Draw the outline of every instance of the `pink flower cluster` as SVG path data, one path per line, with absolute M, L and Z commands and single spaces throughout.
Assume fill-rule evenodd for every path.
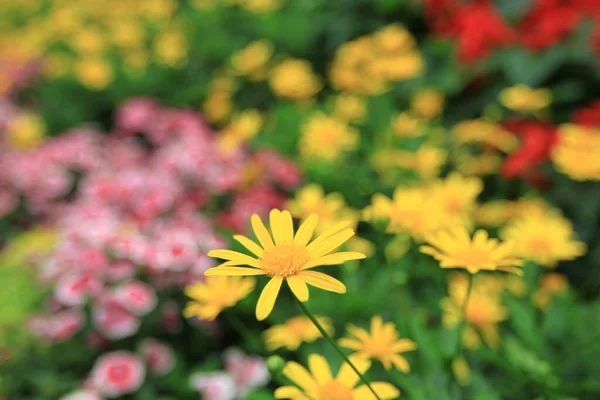
M 140 98 L 124 103 L 117 112 L 114 130 L 106 134 L 90 127 L 73 130 L 50 140 L 33 150 L 19 151 L 5 146 L 0 149 L 0 203 L 4 195 L 14 207 L 21 198 L 32 220 L 55 228 L 59 241 L 50 255 L 43 257 L 38 266 L 40 281 L 53 289 L 45 314 L 32 316 L 28 326 L 47 342 L 66 341 L 82 330 L 89 346 L 102 350 L 110 342 L 136 335 L 145 316 L 151 313 L 160 317 L 158 326 L 151 327 L 152 334 L 177 333 L 182 323 L 178 305 L 170 296 L 181 292 L 181 287 L 203 278 L 203 272 L 215 264 L 206 252 L 226 245 L 214 228 L 218 226 L 245 232 L 250 214 L 255 213 L 265 216 L 271 208 L 282 206 L 286 190 L 300 184 L 301 174 L 292 163 L 272 151 L 250 152 L 242 146 L 233 152 L 222 152 L 218 144 L 218 138 L 198 114 L 192 111 L 163 108 L 150 99 Z M 97 362 L 92 375 L 94 382 L 114 379 L 114 385 L 97 384 L 104 397 L 134 391 L 144 376 L 144 364 L 131 354 L 103 355 Z M 152 370 L 166 372 L 162 359 L 171 357 L 154 342 L 147 342 L 140 350 Z M 120 362 L 123 367 L 110 367 Z
M 225 351 L 224 355 L 225 371 L 205 373 L 195 373 L 190 379 L 190 385 L 202 394 L 204 400 L 228 400 L 243 399 L 251 389 L 263 386 L 267 384 L 270 378 L 265 362 L 262 358 L 254 357 L 248 357 L 242 353 L 239 349 L 232 348 Z

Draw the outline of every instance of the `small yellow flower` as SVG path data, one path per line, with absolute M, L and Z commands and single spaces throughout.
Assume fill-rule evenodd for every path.
M 480 346 L 479 334 L 483 337 L 484 341 L 493 349 L 497 348 L 500 342 L 498 324 L 508 318 L 508 312 L 499 300 L 501 292 L 490 290 L 488 285 L 479 283 L 479 279 L 474 279 L 473 286 L 465 310 L 464 319 L 466 324 L 463 334 L 463 339 L 467 348 L 476 348 Z M 462 313 L 467 291 L 467 277 L 463 274 L 452 274 L 449 280 L 449 296 L 441 300 L 441 307 L 444 312 L 442 322 L 448 328 L 453 328 L 457 326 L 463 317 Z
M 268 329 L 264 333 L 264 337 L 266 348 L 271 351 L 284 347 L 289 350 L 294 351 L 298 349 L 303 342 L 311 343 L 315 341 L 322 336 L 320 332 L 314 324 L 308 317 L 301 316 L 291 318 L 281 325 L 275 325 Z M 329 335 L 333 335 L 334 331 L 333 326 L 329 318 L 318 316 L 316 318 L 321 325 Z
M 96 29 L 90 28 L 86 28 L 82 30 L 77 32 L 70 42 L 73 47 L 80 53 L 95 55 L 100 55 L 105 52 L 107 45 L 103 35 Z
M 507 153 L 510 152 L 519 145 L 519 140 L 512 134 L 499 125 L 492 122 L 481 119 L 475 119 L 473 120 L 466 120 L 459 123 L 453 128 L 452 133 L 454 139 L 458 144 L 477 143 L 484 144 Z
M 521 257 L 532 260 L 541 265 L 552 268 L 560 261 L 572 260 L 585 254 L 586 248 L 585 243 L 577 241 L 570 221 L 554 211 L 538 214 L 528 214 L 516 219 L 504 228 L 501 232 L 502 237 L 515 243 L 515 253 Z
M 539 309 L 545 310 L 548 306 L 552 297 L 566 291 L 569 286 L 567 278 L 563 275 L 556 273 L 546 273 L 541 280 L 539 289 L 534 293 L 533 298 L 534 303 Z
M 312 214 L 318 214 L 320 223 L 316 230 L 317 234 L 332 228 L 340 221 L 348 221 L 350 228 L 354 229 L 358 222 L 359 217 L 358 212 L 348 207 L 345 202 L 343 195 L 339 193 L 330 193 L 325 195 L 323 188 L 316 184 L 308 184 L 297 191 L 294 199 L 288 200 L 285 206 L 289 209 L 293 216 L 304 220 Z
M 498 154 L 490 152 L 476 155 L 468 153 L 458 153 L 455 157 L 456 169 L 465 175 L 474 176 L 487 176 L 496 174 L 499 170 L 502 163 L 502 157 Z
M 463 356 L 459 356 L 452 360 L 451 368 L 453 373 L 456 378 L 459 385 L 464 387 L 469 385 L 471 378 L 471 370 L 468 363 Z
M 516 255 L 513 243 L 509 242 L 500 243 L 495 239 L 488 238 L 488 232 L 479 229 L 474 235 L 472 239 L 467 230 L 464 226 L 456 226 L 448 231 L 443 231 L 436 234 L 429 234 L 425 236 L 425 240 L 429 245 L 420 246 L 420 251 L 433 257 L 440 262 L 441 268 L 464 268 L 472 275 L 484 269 L 490 271 L 499 270 L 521 275 L 522 271 L 517 267 L 523 263 Z
M 444 180 L 439 180 L 432 183 L 429 188 L 430 195 L 440 202 L 443 211 L 446 215 L 448 225 L 461 224 L 470 227 L 472 224 L 472 213 L 476 205 L 476 199 L 483 189 L 483 182 L 478 178 L 472 177 L 468 178 L 464 177 L 454 171 L 447 176 Z
M 262 126 L 263 122 L 263 117 L 259 111 L 255 109 L 249 109 L 244 111 L 234 118 L 229 125 L 222 130 L 220 132 L 218 140 L 219 148 L 226 152 L 234 151 L 256 135 Z
M 336 97 L 334 107 L 334 115 L 340 119 L 349 122 L 358 122 L 363 120 L 367 113 L 366 103 L 363 98 L 355 95 L 347 94 L 341 94 Z
M 113 72 L 109 63 L 102 59 L 96 58 L 84 58 L 75 64 L 74 69 L 75 74 L 81 83 L 90 89 L 95 90 L 100 90 L 105 88 L 113 79 Z
M 272 12 L 277 10 L 283 6 L 283 0 L 238 0 L 240 5 L 250 11 L 254 13 L 263 13 Z
M 154 43 L 154 53 L 159 62 L 169 66 L 174 66 L 184 61 L 187 57 L 187 45 L 183 33 L 177 30 L 169 30 L 161 33 L 156 39 Z
M 255 257 L 231 250 L 213 250 L 208 253 L 209 256 L 228 260 L 224 264 L 206 271 L 204 275 L 267 275 L 270 279 L 261 294 L 256 307 L 256 318 L 263 321 L 271 312 L 284 279 L 295 296 L 302 302 L 308 301 L 309 295 L 307 284 L 336 293 L 346 293 L 346 287 L 342 282 L 328 275 L 310 270 L 316 266 L 342 264 L 347 261 L 365 258 L 363 254 L 356 252 L 347 252 L 331 253 L 354 235 L 354 230 L 347 228 L 348 222 L 343 222 L 323 233 L 311 242 L 312 237 L 319 220 L 316 214 L 309 216 L 301 225 L 295 234 L 291 213 L 274 209 L 270 213 L 270 234 L 258 215 L 253 215 L 251 219 L 252 228 L 260 244 L 244 236 L 234 234 L 234 239 L 255 255 Z
M 391 233 L 408 233 L 417 241 L 421 240 L 425 234 L 439 230 L 444 224 L 443 214 L 439 203 L 428 194 L 427 191 L 421 188 L 406 188 L 400 187 L 395 190 L 392 200 L 381 194 L 375 194 L 372 199 L 372 205 L 364 210 L 365 219 L 375 222 L 382 220 L 388 220 L 387 232 Z
M 447 160 L 447 152 L 438 148 L 424 145 L 419 147 L 419 148 L 416 152 L 406 151 L 399 151 L 396 163 L 399 166 L 403 168 L 415 171 L 422 179 L 427 180 L 434 178 L 438 176 L 441 168 Z
M 333 161 L 345 152 L 355 150 L 358 144 L 359 138 L 359 132 L 346 123 L 333 117 L 318 113 L 311 117 L 309 121 L 304 125 L 301 136 L 298 143 L 300 155 L 307 160 L 311 160 L 315 159 L 329 161 Z
M 212 91 L 202 105 L 203 114 L 209 122 L 213 122 L 213 123 L 221 121 L 227 117 L 231 112 L 233 106 L 231 101 L 231 97 L 229 92 L 222 90 L 217 91 Z
M 8 143 L 13 147 L 20 150 L 28 150 L 36 147 L 44 141 L 46 130 L 46 126 L 42 118 L 38 115 L 27 112 L 24 112 L 19 114 L 12 120 L 7 129 L 6 136 Z
M 371 320 L 370 332 L 350 324 L 347 327 L 347 332 L 354 338 L 343 338 L 339 340 L 339 344 L 343 347 L 356 351 L 355 356 L 368 360 L 374 358 L 379 360 L 388 371 L 392 366 L 405 373 L 410 372 L 410 366 L 407 361 L 401 354 L 405 352 L 417 349 L 416 343 L 408 339 L 399 339 L 395 325 L 391 322 L 384 323 L 381 316 L 374 316 Z
M 231 57 L 231 64 L 234 70 L 238 75 L 247 76 L 254 80 L 257 80 L 265 77 L 266 73 L 266 65 L 273 52 L 273 45 L 268 41 L 263 39 L 252 42 L 242 49 L 234 53 Z
M 433 89 L 425 89 L 415 94 L 411 99 L 411 110 L 414 115 L 428 120 L 434 118 L 442 112 L 445 99 L 443 93 Z
M 591 128 L 570 124 L 565 124 L 560 126 L 559 131 L 559 143 L 552 151 L 551 158 L 557 169 L 571 178 L 578 181 L 588 181 L 586 180 L 600 181 L 600 129 L 595 128 Z
M 141 25 L 135 19 L 127 19 L 125 20 L 121 20 L 114 22 L 109 25 L 111 39 L 114 44 L 123 48 L 131 49 L 137 47 L 144 37 L 144 33 Z
M 392 131 L 397 135 L 401 137 L 413 137 L 421 135 L 423 133 L 421 129 L 422 121 L 408 113 L 402 112 L 393 118 L 391 123 Z
M 272 69 L 269 83 L 272 90 L 277 96 L 288 99 L 295 100 L 308 100 L 317 94 L 322 89 L 322 83 L 319 77 L 313 71 L 309 62 L 301 59 L 287 59 L 276 66 Z
M 211 321 L 215 319 L 225 308 L 233 307 L 239 301 L 246 297 L 254 289 L 256 281 L 253 277 L 245 278 L 237 276 L 208 276 L 204 282 L 200 282 L 187 286 L 184 291 L 186 295 L 192 299 L 184 309 L 183 314 L 186 318 L 198 317 L 204 320 Z
M 354 388 L 359 382 L 359 377 L 347 362 L 342 364 L 335 379 L 327 361 L 323 356 L 316 354 L 311 354 L 308 359 L 309 370 L 294 361 L 287 362 L 282 373 L 297 386 L 286 386 L 278 388 L 275 392 L 275 398 L 280 399 L 303 400 L 375 400 L 375 396 L 365 384 Z M 370 382 L 371 386 L 381 400 L 389 400 L 396 399 L 401 393 L 392 385 L 385 382 Z M 371 367 L 371 361 L 351 358 L 351 361 L 355 366 L 362 375 Z
M 516 111 L 529 112 L 538 111 L 547 107 L 551 104 L 552 96 L 550 89 L 533 89 L 525 85 L 520 84 L 503 90 L 500 94 L 500 101 L 505 107 Z
M 416 45 L 415 39 L 405 27 L 398 23 L 394 23 L 379 30 L 373 34 L 373 40 L 377 49 L 383 53 L 393 54 L 399 52 L 405 52 L 413 50 Z

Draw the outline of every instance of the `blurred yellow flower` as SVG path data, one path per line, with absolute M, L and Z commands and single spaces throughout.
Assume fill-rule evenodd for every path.
M 86 28 L 76 32 L 74 36 L 70 41 L 75 50 L 81 53 L 93 55 L 101 55 L 107 49 L 107 44 L 103 34 L 96 29 L 92 28 Z
M 240 5 L 250 11 L 256 13 L 265 13 L 275 11 L 281 8 L 283 4 L 283 0 L 236 0 Z
M 354 355 L 359 358 L 368 359 L 378 359 L 388 371 L 393 366 L 397 369 L 405 373 L 410 372 L 410 366 L 407 361 L 401 354 L 408 351 L 412 351 L 417 348 L 416 343 L 408 339 L 399 339 L 395 325 L 391 322 L 384 323 L 381 316 L 372 316 L 370 327 L 370 332 L 349 323 L 346 328 L 351 337 L 349 338 L 343 338 L 338 341 L 341 346 L 355 351 Z
M 435 117 L 441 113 L 443 109 L 445 98 L 443 93 L 433 89 L 424 89 L 412 96 L 410 104 L 412 112 L 415 116 L 429 120 Z
M 529 112 L 538 111 L 549 106 L 552 100 L 552 92 L 548 89 L 533 89 L 525 85 L 520 84 L 502 90 L 499 96 L 501 102 L 505 107 L 516 111 Z
M 567 278 L 563 275 L 551 272 L 544 275 L 540 281 L 540 286 L 533 296 L 534 303 L 539 309 L 545 310 L 548 306 L 552 297 L 568 290 L 569 284 Z
M 357 148 L 359 137 L 358 131 L 339 119 L 321 113 L 317 113 L 312 116 L 302 129 L 302 133 L 298 143 L 300 155 L 306 160 L 318 160 L 333 161 L 345 152 L 353 150 Z
M 589 180 L 600 181 L 600 129 L 596 128 L 590 128 L 572 124 L 562 124 L 559 129 L 559 142 L 552 151 L 551 158 L 557 169 L 574 180 L 583 181 Z
M 213 123 L 221 121 L 231 114 L 232 106 L 230 92 L 223 90 L 219 90 L 210 92 L 207 98 L 202 105 L 202 110 L 203 114 L 208 121 Z
M 183 35 L 179 30 L 168 30 L 159 34 L 154 43 L 154 53 L 159 62 L 172 67 L 184 61 L 187 57 L 187 44 Z
M 318 214 L 320 223 L 316 229 L 316 233 L 321 233 L 332 228 L 341 221 L 348 222 L 350 228 L 355 230 L 359 217 L 358 211 L 348 208 L 342 194 L 338 193 L 330 193 L 325 195 L 323 188 L 316 184 L 308 184 L 301 188 L 296 193 L 295 198 L 287 201 L 286 206 L 290 211 L 294 217 L 304 220 L 312 214 Z
M 334 378 L 328 362 L 323 356 L 316 354 L 311 354 L 308 359 L 309 370 L 294 361 L 287 362 L 282 373 L 297 386 L 284 386 L 275 390 L 275 399 L 308 400 L 374 400 L 375 396 L 365 384 L 355 388 L 360 378 L 348 363 L 343 363 L 338 372 L 337 376 Z M 400 393 L 393 385 L 383 382 L 371 382 L 370 384 L 381 400 L 388 400 L 397 399 Z M 370 361 L 354 358 L 349 359 L 363 375 L 371 366 Z
M 263 39 L 252 42 L 242 49 L 234 53 L 231 57 L 231 65 L 237 75 L 247 76 L 252 80 L 264 79 L 266 76 L 266 65 L 273 52 L 273 45 L 267 40 Z
M 411 235 L 415 240 L 420 241 L 426 233 L 439 230 L 444 224 L 443 215 L 440 205 L 431 197 L 427 191 L 421 188 L 408 188 L 398 187 L 395 191 L 392 200 L 381 194 L 375 194 L 372 199 L 372 204 L 364 210 L 364 218 L 374 223 L 381 221 L 388 221 L 387 232 L 392 233 L 406 233 Z
M 490 239 L 487 232 L 479 229 L 472 238 L 464 226 L 454 226 L 450 230 L 426 235 L 424 238 L 428 245 L 423 245 L 418 249 L 423 253 L 430 255 L 440 262 L 440 268 L 465 268 L 469 273 L 474 274 L 482 270 L 492 271 L 497 270 L 509 272 L 521 275 L 522 271 L 518 268 L 522 263 L 515 253 L 514 244 L 510 242 L 499 243 L 497 239 Z
M 375 245 L 367 239 L 362 238 L 358 236 L 354 236 L 347 242 L 347 246 L 350 251 L 355 251 L 366 255 L 366 257 L 371 257 L 375 252 Z
M 186 306 L 183 312 L 184 317 L 188 318 L 195 317 L 209 321 L 213 320 L 226 308 L 232 307 L 238 302 L 250 294 L 254 289 L 256 282 L 255 278 L 250 277 L 246 278 L 238 276 L 208 276 L 203 282 L 199 282 L 185 287 L 184 291 L 186 295 L 192 299 Z
M 114 22 L 109 25 L 111 39 L 114 44 L 121 47 L 129 49 L 139 47 L 144 37 L 144 33 L 140 24 L 134 19 L 126 19 L 124 20 L 119 20 Z
M 480 178 L 472 177 L 464 177 L 456 172 L 452 172 L 444 179 L 434 181 L 429 187 L 430 195 L 434 198 L 438 199 L 448 226 L 457 225 L 472 226 L 472 214 L 476 204 L 476 200 L 483 189 L 483 183 Z
M 521 257 L 531 260 L 543 266 L 553 268 L 560 261 L 572 260 L 586 253 L 586 244 L 576 240 L 571 222 L 555 211 L 551 210 L 545 213 L 526 214 L 514 220 L 501 230 L 501 235 L 504 239 L 512 241 L 515 245 L 515 253 Z
M 502 163 L 502 157 L 498 154 L 490 152 L 476 155 L 468 153 L 464 153 L 456 152 L 454 161 L 457 170 L 465 175 L 472 176 L 484 176 L 496 174 L 499 170 Z
M 416 152 L 406 151 L 402 150 L 397 153 L 398 157 L 396 161 L 396 165 L 403 168 L 414 171 L 424 180 L 429 180 L 438 176 L 441 168 L 445 163 L 447 159 L 447 152 L 439 148 L 425 145 L 419 147 Z
M 489 347 L 496 349 L 500 343 L 498 324 L 508 318 L 508 310 L 501 304 L 499 292 L 488 290 L 487 285 L 480 285 L 479 279 L 475 279 L 465 308 L 464 320 L 466 325 L 463 330 L 463 338 L 465 347 L 473 349 L 480 346 L 480 334 Z M 458 325 L 463 317 L 463 308 L 468 289 L 468 278 L 463 274 L 451 274 L 449 281 L 449 297 L 443 298 L 440 303 L 443 313 L 442 323 L 448 328 L 453 328 Z
M 453 128 L 452 133 L 454 139 L 458 144 L 479 143 L 487 145 L 507 153 L 511 152 L 515 148 L 519 145 L 519 140 L 512 134 L 499 125 L 495 123 L 481 119 L 476 119 L 472 120 L 466 120 L 459 123 Z
M 97 58 L 84 58 L 77 62 L 74 67 L 74 73 L 81 83 L 88 88 L 94 90 L 103 90 L 113 79 L 113 72 L 110 64 L 105 60 Z
M 366 117 L 367 111 L 366 102 L 364 98 L 355 95 L 347 94 L 340 94 L 335 98 L 334 111 L 334 116 L 344 121 L 351 122 L 360 122 Z
M 346 293 L 346 287 L 342 282 L 328 275 L 309 270 L 321 265 L 333 265 L 342 264 L 347 261 L 365 258 L 363 254 L 356 252 L 345 252 L 331 253 L 355 234 L 345 221 L 323 233 L 311 242 L 312 237 L 319 220 L 316 214 L 309 216 L 301 225 L 294 236 L 293 218 L 289 212 L 273 209 L 270 213 L 271 235 L 257 214 L 253 215 L 251 219 L 252 228 L 259 241 L 260 245 L 245 236 L 234 235 L 234 239 L 255 255 L 257 258 L 231 250 L 212 250 L 207 254 L 211 257 L 220 258 L 228 261 L 219 266 L 206 271 L 204 275 L 267 275 L 270 279 L 261 294 L 256 307 L 256 318 L 263 321 L 271 312 L 284 279 L 298 300 L 304 302 L 309 298 L 308 284 L 331 292 Z
M 320 332 L 314 324 L 308 317 L 301 316 L 291 318 L 281 325 L 275 325 L 268 329 L 263 333 L 266 348 L 271 351 L 281 348 L 285 348 L 292 351 L 297 350 L 303 342 L 311 343 L 315 341 L 322 336 Z M 316 319 L 329 335 L 333 335 L 334 329 L 330 319 L 326 317 L 316 316 Z
M 226 152 L 234 151 L 256 135 L 263 125 L 264 119 L 261 113 L 255 109 L 249 109 L 244 111 L 234 118 L 229 125 L 219 132 L 218 143 L 220 149 Z
M 317 94 L 322 89 L 322 83 L 320 79 L 312 70 L 311 64 L 307 60 L 289 58 L 277 65 L 272 69 L 269 82 L 272 90 L 277 96 L 288 99 L 295 100 L 308 100 Z
M 424 133 L 421 129 L 422 121 L 408 113 L 402 112 L 394 117 L 391 123 L 392 131 L 397 135 L 401 137 L 412 137 L 421 135 Z
M 466 360 L 463 356 L 459 356 L 453 360 L 451 365 L 452 371 L 460 386 L 468 386 L 471 380 L 471 370 Z
M 6 131 L 6 137 L 8 144 L 17 149 L 22 150 L 28 150 L 36 147 L 44 141 L 46 130 L 46 126 L 43 120 L 39 115 L 28 112 L 20 112 L 9 124 Z
M 393 53 L 410 51 L 415 48 L 416 44 L 414 37 L 411 34 L 405 27 L 398 23 L 394 23 L 379 30 L 372 35 L 374 44 L 378 50 L 384 53 L 395 54 Z

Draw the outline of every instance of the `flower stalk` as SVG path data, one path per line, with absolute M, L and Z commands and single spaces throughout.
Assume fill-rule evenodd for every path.
M 297 302 L 301 309 L 313 323 L 317 328 L 323 336 L 329 343 L 340 355 L 344 360 L 354 371 L 358 376 L 361 381 L 366 385 L 373 394 L 377 400 L 381 400 L 379 396 L 372 387 L 367 379 L 362 375 L 349 358 L 337 344 L 334 340 L 321 325 L 318 321 L 306 307 L 301 301 L 295 298 Z
M 473 284 L 473 274 L 469 273 L 468 278 L 467 289 L 465 299 L 463 303 L 461 313 L 458 329 L 458 336 L 457 347 L 454 358 L 456 358 L 460 356 L 462 352 L 463 346 L 463 331 L 466 318 L 466 312 Z

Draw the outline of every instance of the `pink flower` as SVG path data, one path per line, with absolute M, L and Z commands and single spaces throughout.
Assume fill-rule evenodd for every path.
M 221 372 L 215 372 L 211 373 L 198 373 L 191 376 L 190 381 L 191 387 L 200 392 L 201 392 L 204 400 L 234 400 L 236 397 L 236 390 L 234 381 L 228 374 Z
M 153 100 L 148 98 L 139 97 L 137 98 L 133 98 L 122 104 L 120 106 L 116 114 L 116 125 L 118 129 L 132 133 L 143 132 L 150 128 L 160 107 Z
M 121 285 L 115 290 L 115 297 L 122 306 L 134 314 L 140 316 L 145 315 L 152 311 L 156 307 L 157 299 L 154 290 L 151 286 L 139 281 L 132 281 Z
M 87 298 L 96 294 L 102 289 L 102 283 L 89 274 L 82 274 L 72 273 L 64 276 L 56 284 L 54 293 L 56 300 L 65 305 L 70 306 L 82 306 Z
M 109 339 L 116 340 L 131 336 L 137 332 L 139 328 L 140 322 L 136 316 L 123 307 L 117 299 L 108 295 L 106 299 L 103 299 L 96 304 L 93 310 L 93 317 L 94 323 L 99 332 Z
M 102 400 L 102 396 L 97 392 L 93 390 L 89 389 L 84 389 L 80 390 L 77 390 L 66 395 L 60 398 L 59 400 Z
M 175 334 L 180 332 L 182 328 L 181 315 L 181 309 L 177 302 L 172 300 L 165 302 L 161 310 L 161 323 L 162 327 L 166 332 L 171 334 Z
M 94 385 L 107 397 L 116 397 L 121 395 L 135 392 L 140 387 L 143 382 L 145 374 L 145 369 L 141 360 L 131 353 L 123 351 L 119 351 L 106 354 L 98 358 L 91 373 Z
M 171 371 L 174 365 L 174 361 L 173 352 L 171 348 L 165 344 L 155 339 L 145 339 L 140 346 L 140 352 L 142 356 L 152 372 L 157 375 L 164 375 Z
M 50 336 L 53 341 L 64 341 L 69 339 L 80 330 L 84 326 L 85 320 L 83 313 L 77 310 L 67 310 L 55 315 L 50 322 L 51 329 Z
M 108 265 L 104 270 L 104 274 L 106 279 L 111 282 L 120 281 L 132 278 L 135 274 L 137 268 L 135 264 L 129 261 L 125 260 L 119 260 L 109 263 Z
M 230 348 L 225 351 L 225 364 L 227 371 L 233 378 L 236 386 L 237 397 L 244 398 L 249 391 L 255 388 L 264 386 L 270 381 L 270 376 L 267 369 L 265 360 L 259 357 L 248 357 L 240 349 Z
M 191 230 L 183 229 L 172 229 L 163 233 L 156 244 L 155 251 L 153 255 L 152 266 L 158 269 L 169 269 L 177 271 L 185 270 L 196 261 L 198 254 L 198 247 L 195 235 Z
M 302 179 L 302 172 L 294 163 L 273 151 L 269 150 L 262 150 L 256 153 L 255 158 L 260 165 L 265 169 L 267 174 L 270 175 L 271 179 L 285 187 L 290 188 L 298 186 Z

